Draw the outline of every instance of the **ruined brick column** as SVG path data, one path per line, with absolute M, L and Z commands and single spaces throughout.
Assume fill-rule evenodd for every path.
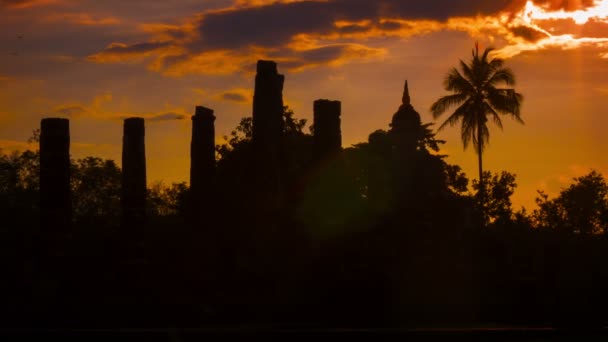
M 68 232 L 72 219 L 72 212 L 70 188 L 70 144 L 69 119 L 53 118 L 46 118 L 41 120 L 40 145 L 40 202 L 41 216 L 44 234 L 56 232 Z
M 283 125 L 283 102 L 282 95 L 284 76 L 277 73 L 277 66 L 275 62 L 259 60 L 257 66 L 253 104 L 253 125 L 252 139 L 256 169 L 255 176 L 258 189 L 276 200 L 281 190 L 281 165 L 283 157 L 283 141 L 282 137 Z
M 190 175 L 190 180 L 191 208 L 193 216 L 199 217 L 209 211 L 208 206 L 212 204 L 214 194 L 215 164 L 215 133 L 214 124 L 215 118 L 213 110 L 197 105 L 195 114 L 192 118 L 191 162 Z
M 339 153 L 342 147 L 341 124 L 340 116 L 341 114 L 341 102 L 322 99 L 314 102 L 314 155 L 316 160 L 323 160 Z
M 145 224 L 146 196 L 147 187 L 146 176 L 145 143 L 145 127 L 143 118 L 129 118 L 124 120 L 123 146 L 122 155 L 122 209 L 123 225 L 128 226 Z

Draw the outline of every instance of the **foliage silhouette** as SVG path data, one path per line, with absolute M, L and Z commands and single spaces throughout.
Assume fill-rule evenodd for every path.
M 485 200 L 477 204 L 485 214 L 486 223 L 492 223 L 503 224 L 512 220 L 514 215 L 512 207 L 511 198 L 517 186 L 515 182 L 516 178 L 514 174 L 504 171 L 498 174 L 493 174 L 485 170 L 483 177 L 484 186 L 482 189 L 480 182 L 476 180 L 473 181 L 473 188 L 478 194 L 482 191 L 485 192 L 477 197 Z
M 533 212 L 533 217 L 536 227 L 544 229 L 553 229 L 569 234 L 592 235 L 606 233 L 608 225 L 608 185 L 605 179 L 599 172 L 593 170 L 588 174 L 574 179 L 575 183 L 562 190 L 556 198 L 550 200 L 546 193 L 539 191 L 539 196 L 536 200 L 539 208 Z

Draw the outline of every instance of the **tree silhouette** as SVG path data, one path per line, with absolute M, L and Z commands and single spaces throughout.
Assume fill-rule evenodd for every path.
M 148 189 L 147 196 L 147 207 L 151 215 L 160 216 L 165 216 L 178 215 L 185 212 L 186 195 L 188 188 L 186 182 L 173 183 L 168 185 L 161 181 L 151 183 Z
M 103 219 L 108 220 L 117 216 L 120 211 L 121 177 L 121 171 L 114 161 L 109 159 L 104 160 L 97 157 L 87 157 L 72 162 L 71 166 L 72 170 L 71 187 L 73 199 L 73 207 L 75 219 L 98 220 Z
M 513 212 L 511 198 L 517 186 L 515 182 L 516 178 L 515 174 L 510 173 L 506 171 L 497 174 L 493 174 L 488 171 L 484 171 L 483 176 L 484 187 L 482 189 L 479 181 L 473 181 L 473 189 L 478 192 L 485 191 L 482 195 L 478 197 L 486 200 L 478 204 L 486 215 L 485 219 L 489 220 L 490 223 L 505 223 L 513 219 Z
M 461 122 L 461 138 L 465 149 L 472 142 L 478 156 L 480 190 L 484 188 L 482 154 L 489 141 L 490 134 L 487 124 L 489 118 L 502 129 L 501 115 L 507 115 L 521 123 L 520 110 L 523 96 L 511 88 L 501 88 L 501 83 L 510 86 L 515 85 L 515 77 L 511 69 L 504 66 L 504 61 L 498 58 L 490 59 L 489 55 L 494 48 L 486 48 L 480 56 L 478 45 L 476 43 L 472 59 L 468 64 L 460 60 L 461 73 L 457 68 L 452 68 L 447 75 L 444 82 L 445 89 L 453 93 L 442 97 L 433 104 L 431 108 L 434 117 L 437 118 L 453 107 L 458 107 L 439 128 L 439 131 L 448 125 L 453 126 Z M 479 196 L 483 196 L 483 189 Z
M 585 176 L 574 178 L 575 183 L 560 192 L 559 196 L 553 199 L 549 199 L 546 193 L 539 191 L 539 197 L 535 200 L 539 207 L 533 214 L 533 218 L 536 224 L 540 228 L 556 229 L 569 233 L 586 235 L 606 233 L 608 225 L 608 184 L 601 174 L 594 170 Z

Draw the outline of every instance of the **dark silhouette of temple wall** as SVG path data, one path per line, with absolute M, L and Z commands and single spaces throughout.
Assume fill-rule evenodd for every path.
M 253 104 L 253 116 L 252 139 L 255 161 L 253 166 L 256 170 L 255 176 L 258 189 L 276 199 L 281 189 L 281 163 L 283 159 L 283 106 L 282 91 L 285 77 L 277 72 L 277 66 L 275 62 L 259 60 L 257 66 Z
M 40 143 L 40 202 L 42 225 L 45 232 L 68 230 L 72 220 L 72 211 L 70 189 L 70 144 L 69 119 L 53 118 L 46 118 L 41 120 Z
M 209 207 L 213 201 L 215 178 L 215 130 L 214 126 L 215 118 L 213 110 L 197 105 L 195 114 L 192 118 L 191 162 L 190 175 L 190 189 L 191 209 L 194 216 L 199 217 L 209 212 Z
M 122 209 L 123 223 L 128 226 L 133 225 L 139 225 L 145 223 L 146 207 L 146 170 L 145 147 L 145 127 L 143 118 L 129 118 L 124 120 L 122 160 Z
M 314 109 L 314 155 L 316 160 L 323 160 L 339 153 L 342 147 L 341 124 L 341 102 L 322 99 L 314 102 L 313 111 Z

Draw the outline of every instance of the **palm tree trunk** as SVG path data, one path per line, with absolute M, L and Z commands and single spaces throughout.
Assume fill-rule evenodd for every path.
M 478 125 L 477 132 L 478 149 L 477 151 L 478 157 L 479 179 L 479 199 L 480 207 L 482 212 L 481 213 L 484 225 L 485 225 L 485 218 L 486 220 L 485 211 L 485 182 L 483 178 L 483 172 L 482 153 L 483 149 L 482 136 L 482 132 L 481 125 Z
M 478 156 L 478 160 L 479 180 L 480 190 L 482 194 L 483 196 L 483 191 L 481 191 L 483 189 L 484 185 L 483 173 L 482 154 L 481 132 L 481 128 L 478 128 L 478 150 L 477 152 Z

